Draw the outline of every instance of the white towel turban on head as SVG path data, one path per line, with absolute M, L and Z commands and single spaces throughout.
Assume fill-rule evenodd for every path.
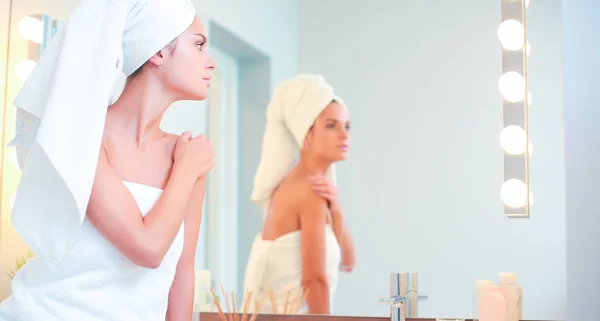
M 106 113 L 118 75 L 130 75 L 161 49 L 177 37 L 191 25 L 195 16 L 195 10 L 189 0 L 82 0 L 66 22 L 53 38 L 18 95 L 14 104 L 17 108 L 17 137 L 12 141 L 16 146 L 23 172 L 12 212 L 12 224 L 41 261 L 50 264 L 59 260 L 70 248 L 76 238 L 85 215 L 95 174 L 104 128 Z
M 267 208 L 273 191 L 285 177 L 295 162 L 303 145 L 306 135 L 322 111 L 334 100 L 346 108 L 344 103 L 334 92 L 333 88 L 325 80 L 323 76 L 316 74 L 301 74 L 295 77 L 285 80 L 278 85 L 267 109 L 267 119 L 263 142 L 261 158 L 255 178 L 251 200 L 263 208 Z M 332 164 L 326 176 L 335 184 L 335 169 Z

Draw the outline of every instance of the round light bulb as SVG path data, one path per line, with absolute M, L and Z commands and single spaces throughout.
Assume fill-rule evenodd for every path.
M 31 40 L 37 43 L 41 43 L 43 38 L 43 26 L 41 21 L 33 17 L 29 16 L 23 18 L 18 24 L 18 29 L 22 36 L 27 39 Z
M 529 156 L 531 156 L 533 152 L 533 145 L 531 141 L 531 139 L 528 143 L 528 150 Z
M 528 41 L 527 40 L 526 47 L 526 54 L 529 58 L 531 51 L 531 47 Z
M 506 206 L 514 208 L 520 208 L 526 205 L 527 201 L 527 187 L 525 183 L 520 180 L 516 179 L 509 179 L 502 184 L 500 193 L 502 201 L 504 202 Z
M 506 100 L 514 103 L 522 101 L 524 99 L 525 85 L 525 80 L 522 75 L 514 71 L 510 71 L 505 73 L 499 78 L 498 85 L 500 91 Z
M 509 19 L 502 22 L 498 28 L 497 33 L 499 39 L 505 49 L 510 51 L 514 51 L 518 50 L 522 48 L 525 34 L 524 26 L 518 21 L 513 19 Z
M 531 0 L 525 0 L 525 4 L 526 8 L 528 8 L 530 1 Z
M 509 125 L 502 130 L 500 134 L 500 143 L 503 149 L 509 154 L 513 155 L 517 155 L 521 154 L 525 152 L 526 146 L 527 136 L 524 129 L 516 125 Z
M 28 59 L 24 59 L 19 62 L 16 67 L 15 71 L 18 78 L 23 82 L 25 82 L 35 67 L 36 63 L 35 61 Z
M 528 89 L 527 101 L 529 108 L 532 104 L 532 96 L 530 91 Z

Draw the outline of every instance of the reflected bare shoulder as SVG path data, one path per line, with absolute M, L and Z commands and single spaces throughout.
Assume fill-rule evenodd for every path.
M 299 209 L 307 209 L 305 208 L 319 209 L 319 216 L 326 212 L 327 206 L 327 201 L 313 190 L 311 182 L 305 178 L 296 178 L 292 184 L 294 191 L 294 198 L 295 202 Z M 305 211 L 301 211 L 299 212 L 305 213 Z

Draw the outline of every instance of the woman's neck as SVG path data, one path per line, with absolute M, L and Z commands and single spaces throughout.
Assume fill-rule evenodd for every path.
M 135 79 L 127 84 L 118 100 L 108 109 L 107 124 L 120 132 L 124 135 L 134 140 L 138 147 L 142 147 L 146 141 L 162 133 L 160 126 L 165 111 L 174 101 L 169 94 L 165 93 L 163 86 L 148 77 L 145 79 Z
M 332 162 L 320 158 L 305 154 L 303 154 L 300 159 L 296 167 L 298 170 L 302 171 L 302 173 L 310 175 L 325 175 L 332 163 Z

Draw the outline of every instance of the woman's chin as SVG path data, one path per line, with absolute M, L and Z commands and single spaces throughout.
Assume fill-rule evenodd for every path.
M 200 101 L 206 100 L 208 95 L 206 91 L 202 91 L 204 92 L 196 92 L 189 95 L 189 98 L 187 98 L 184 100 Z
M 343 151 L 345 152 L 341 152 L 338 156 L 337 154 L 336 161 L 344 161 L 348 159 L 348 153 L 347 151 Z

